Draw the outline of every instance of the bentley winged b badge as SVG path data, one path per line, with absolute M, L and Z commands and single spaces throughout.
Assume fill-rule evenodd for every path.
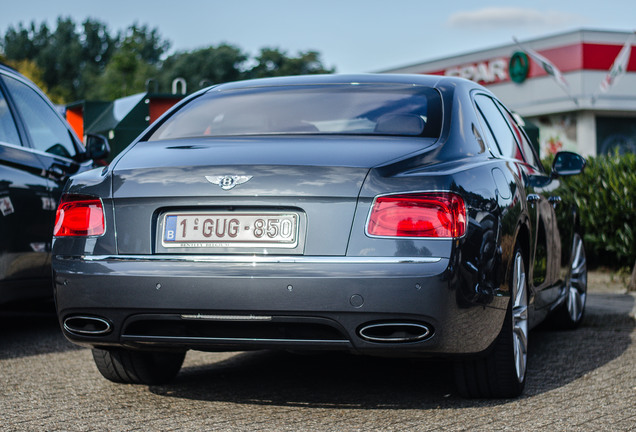
M 224 176 L 205 176 L 206 180 L 207 180 L 211 183 L 218 185 L 224 190 L 229 190 L 238 185 L 245 183 L 250 180 L 252 176 L 226 175 Z

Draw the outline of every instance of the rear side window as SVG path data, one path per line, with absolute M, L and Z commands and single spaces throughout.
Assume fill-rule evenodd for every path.
M 487 96 L 483 95 L 476 95 L 474 99 L 479 110 L 486 122 L 484 127 L 488 128 L 495 141 L 496 148 L 503 157 L 510 158 L 515 158 L 524 161 L 523 157 L 515 139 L 514 135 L 502 113 L 496 105 L 494 100 Z
M 510 124 L 519 143 L 524 157 L 527 163 L 537 168 L 542 166 L 537 157 L 531 144 L 524 133 L 519 126 L 516 121 L 509 112 L 502 108 Z
M 20 138 L 13 118 L 6 99 L 0 90 L 0 142 L 18 145 L 20 145 Z
M 488 123 L 480 110 L 476 110 L 481 123 L 483 126 L 484 133 L 486 137 L 486 141 L 493 152 L 501 157 L 501 152 L 493 135 Z
M 331 85 L 286 86 L 217 91 L 213 90 L 193 100 L 165 121 L 150 137 L 149 141 L 187 137 L 280 134 L 288 135 L 299 134 L 403 135 L 436 138 L 440 135 L 442 112 L 441 97 L 435 89 L 417 86 L 378 84 L 337 84 Z
M 70 132 L 59 117 L 46 101 L 35 91 L 25 84 L 11 77 L 5 77 L 5 82 L 23 121 L 33 147 L 38 150 L 69 158 L 77 154 Z

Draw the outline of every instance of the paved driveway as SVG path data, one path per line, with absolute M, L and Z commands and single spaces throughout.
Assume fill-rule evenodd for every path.
M 587 315 L 582 327 L 572 332 L 531 331 L 531 355 L 525 394 L 517 400 L 465 400 L 455 395 L 450 364 L 418 360 L 378 359 L 339 354 L 308 356 L 277 352 L 219 353 L 189 352 L 182 372 L 172 384 L 163 386 L 138 386 L 113 384 L 103 379 L 93 365 L 90 351 L 70 344 L 61 335 L 54 316 L 49 312 L 25 314 L 5 311 L 0 314 L 0 429 L 22 431 L 62 430 L 66 431 L 173 430 L 266 431 L 443 430 L 524 430 L 569 431 L 636 430 L 636 365 L 634 296 L 597 290 L 590 294 Z

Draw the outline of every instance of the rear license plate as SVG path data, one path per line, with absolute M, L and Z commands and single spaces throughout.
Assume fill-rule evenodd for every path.
M 248 212 L 230 212 L 180 213 L 176 212 L 164 215 L 162 241 L 163 247 L 194 247 L 215 248 L 238 247 L 269 247 L 292 248 L 297 246 L 298 217 L 295 213 L 265 212 L 252 213 Z

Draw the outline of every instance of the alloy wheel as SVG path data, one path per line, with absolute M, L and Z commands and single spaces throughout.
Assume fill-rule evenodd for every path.
M 516 376 L 519 382 L 523 382 L 526 372 L 528 344 L 528 305 L 527 288 L 525 268 L 522 253 L 519 251 L 515 254 L 512 287 L 513 291 L 512 294 L 513 306 L 512 304 L 513 346 Z
M 573 244 L 573 257 L 571 267 L 571 273 L 568 282 L 568 297 L 566 302 L 567 306 L 567 310 L 572 322 L 578 322 L 583 313 L 586 300 L 587 284 L 587 265 L 584 246 L 581 237 L 575 233 Z

